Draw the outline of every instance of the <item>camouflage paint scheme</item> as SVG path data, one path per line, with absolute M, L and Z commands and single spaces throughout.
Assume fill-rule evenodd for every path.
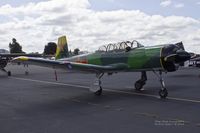
M 96 65 L 105 66 L 115 64 L 121 64 L 125 64 L 128 66 L 123 70 L 128 71 L 137 71 L 145 69 L 150 69 L 148 70 L 157 69 L 163 70 L 160 58 L 161 53 L 162 49 L 161 47 L 143 47 L 141 48 L 136 48 L 133 50 L 128 51 L 130 52 L 123 51 L 117 52 L 113 51 L 103 52 L 96 52 L 89 54 L 77 56 L 66 59 L 60 59 L 62 60 L 79 63 Z

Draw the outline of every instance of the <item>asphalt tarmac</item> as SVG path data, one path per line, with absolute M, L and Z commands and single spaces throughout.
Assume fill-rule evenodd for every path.
M 167 133 L 171 132 L 192 133 L 200 133 L 200 69 L 182 69 L 176 72 L 164 74 L 165 83 L 169 94 L 167 99 L 160 99 L 158 95 L 160 84 L 157 77 L 151 72 L 147 72 L 148 80 L 142 92 L 136 92 L 134 89 L 134 82 L 139 79 L 141 73 L 120 73 L 109 76 L 105 75 L 102 79 L 103 92 L 102 96 L 96 96 L 91 92 L 88 89 L 95 76 L 94 74 L 67 73 L 62 70 L 57 70 L 58 81 L 55 81 L 54 70 L 49 68 L 45 68 L 34 66 L 29 66 L 29 75 L 24 75 L 25 69 L 23 66 L 16 66 L 9 65 L 6 69 L 12 71 L 12 77 L 6 77 L 8 76 L 0 71 L 0 133 L 112 133 L 145 133 L 158 132 Z

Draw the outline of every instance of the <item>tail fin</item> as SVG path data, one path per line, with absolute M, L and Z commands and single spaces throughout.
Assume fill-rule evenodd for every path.
M 56 53 L 55 59 L 57 60 L 58 59 L 69 57 L 68 46 L 66 36 L 62 36 L 58 38 L 57 48 Z

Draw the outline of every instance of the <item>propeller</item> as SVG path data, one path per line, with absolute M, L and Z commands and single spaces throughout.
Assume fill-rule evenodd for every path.
M 164 47 L 163 50 L 161 59 L 163 64 L 163 67 L 168 71 L 173 71 L 177 70 L 178 67 L 183 63 L 191 58 L 191 55 L 187 52 L 184 50 L 184 46 L 183 46 L 182 42 L 175 44 L 171 44 Z
M 185 62 L 186 61 L 190 59 L 191 55 L 187 52 L 185 50 L 179 49 L 181 50 L 177 50 L 175 54 L 171 54 L 167 55 L 164 59 L 164 61 L 169 62 L 173 62 L 178 64 L 179 63 Z

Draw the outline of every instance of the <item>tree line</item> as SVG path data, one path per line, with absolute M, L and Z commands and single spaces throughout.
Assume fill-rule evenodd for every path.
M 15 38 L 13 38 L 11 43 L 9 43 L 10 54 L 11 53 L 26 53 L 22 50 L 22 46 L 17 41 Z M 50 43 L 46 43 L 48 44 L 44 46 L 44 50 L 43 54 L 46 55 L 55 55 L 57 47 L 57 44 L 54 42 L 48 42 Z M 80 48 L 76 48 L 72 53 L 70 49 L 69 54 L 70 55 L 78 55 L 80 50 L 78 49 Z

